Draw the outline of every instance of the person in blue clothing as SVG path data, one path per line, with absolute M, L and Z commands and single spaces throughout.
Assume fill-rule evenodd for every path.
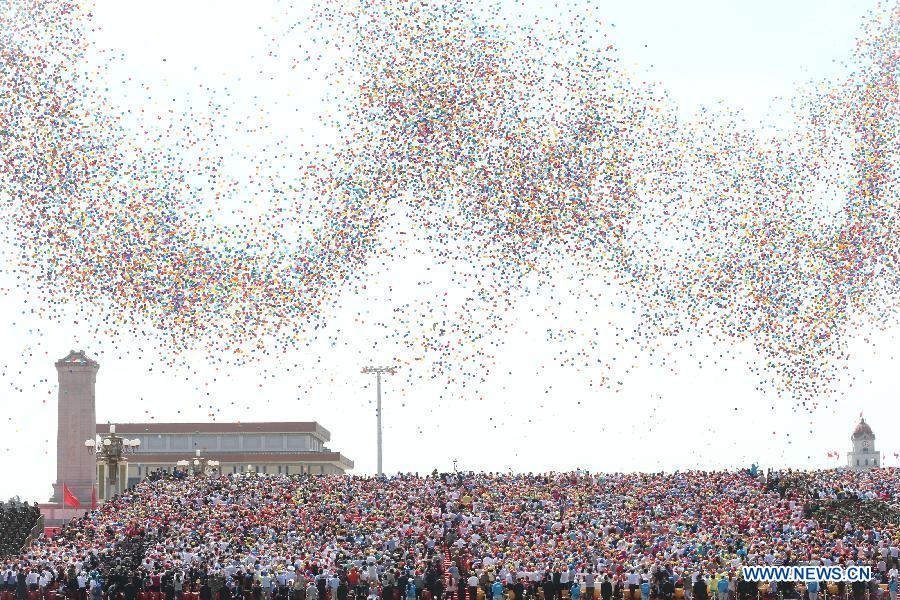
M 897 600 L 898 585 L 898 581 L 896 576 L 892 576 L 888 584 L 888 588 L 890 600 Z
M 817 597 L 819 588 L 819 584 L 815 581 L 811 581 L 806 584 L 806 588 L 809 596 L 809 600 L 817 600 Z
M 581 590 L 579 584 L 576 580 L 572 585 L 570 589 L 570 596 L 571 600 L 580 600 Z
M 728 600 L 729 582 L 728 578 L 723 573 L 719 579 L 717 583 L 716 587 L 718 594 L 719 600 Z
M 648 580 L 644 580 L 640 585 L 641 597 L 642 600 L 650 600 L 651 592 L 650 584 Z
M 92 579 L 90 583 L 90 590 L 91 596 L 93 600 L 102 600 L 103 588 L 102 581 L 98 574 Z
M 411 577 L 406 587 L 406 596 L 407 600 L 415 600 L 417 596 L 417 589 L 414 581 Z
M 502 600 L 504 588 L 503 585 L 498 578 L 495 578 L 491 588 L 492 595 L 494 600 Z

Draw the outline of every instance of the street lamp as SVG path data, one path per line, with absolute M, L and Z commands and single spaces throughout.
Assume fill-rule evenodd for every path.
M 199 448 L 195 452 L 195 456 L 191 461 L 185 460 L 181 460 L 177 461 L 176 465 L 182 468 L 186 471 L 190 468 L 193 475 L 209 474 L 213 471 L 217 469 L 220 463 L 216 460 L 212 460 L 205 457 L 202 457 Z
M 382 461 L 382 421 L 381 398 L 381 377 L 383 372 L 392 375 L 396 372 L 396 367 L 364 367 L 361 372 L 364 374 L 376 373 L 377 389 L 377 406 L 376 410 L 377 424 L 377 471 L 379 477 L 383 476 Z
M 104 491 L 104 499 L 109 498 L 110 485 L 114 488 L 117 494 L 122 492 L 119 476 L 120 465 L 127 463 L 126 455 L 135 453 L 141 444 L 139 439 L 130 440 L 117 435 L 115 425 L 111 425 L 109 434 L 101 436 L 99 445 L 96 439 L 86 439 L 84 445 L 88 453 L 95 455 L 98 465 L 105 465 L 107 475 L 101 483 Z

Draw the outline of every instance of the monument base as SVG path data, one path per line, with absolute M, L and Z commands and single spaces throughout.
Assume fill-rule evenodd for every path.
M 50 503 L 37 504 L 44 518 L 44 524 L 45 528 L 58 528 L 63 526 L 72 519 L 84 516 L 90 510 L 90 504 L 85 508 L 72 508 L 59 503 L 50 502 Z
M 53 484 L 53 494 L 48 503 L 55 504 L 64 505 L 65 501 L 64 488 L 65 484 L 71 493 L 78 500 L 81 507 L 85 510 L 89 510 L 92 503 L 92 495 L 95 484 L 91 481 L 79 481 L 66 481 L 65 483 L 59 482 Z

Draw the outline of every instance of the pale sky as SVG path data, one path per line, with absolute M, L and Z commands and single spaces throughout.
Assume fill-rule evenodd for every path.
M 555 300 L 537 294 L 518 305 L 493 374 L 455 388 L 411 374 L 416 364 L 384 385 L 385 467 L 388 472 L 449 469 L 455 457 L 464 469 L 535 471 L 583 468 L 608 471 L 743 467 L 755 461 L 764 466 L 822 467 L 839 465 L 825 452 L 849 450 L 849 437 L 861 410 L 873 428 L 887 465 L 900 465 L 893 452 L 900 452 L 896 321 L 884 331 L 860 331 L 852 343 L 846 378 L 833 398 L 825 398 L 813 418 L 773 392 L 762 393 L 747 367 L 760 359 L 750 348 L 733 348 L 729 359 L 711 361 L 722 352 L 705 339 L 694 340 L 698 359 L 682 354 L 672 370 L 629 355 L 617 358 L 633 365 L 613 390 L 590 388 L 591 374 L 554 365 L 552 358 L 561 348 L 546 341 L 546 330 L 579 326 L 561 280 Z M 12 233 L 5 232 L 1 248 L 8 267 L 0 276 L 0 338 L 0 400 L 4 409 L 0 429 L 0 498 L 16 495 L 45 502 L 55 475 L 56 377 L 53 362 L 72 349 L 83 349 L 100 362 L 97 389 L 97 415 L 100 422 L 239 420 L 316 420 L 332 432 L 330 447 L 356 461 L 356 473 L 371 473 L 375 467 L 374 381 L 358 373 L 364 364 L 389 362 L 392 357 L 373 349 L 384 332 L 355 328 L 351 317 L 361 307 L 389 315 L 394 304 L 416 301 L 414 284 L 429 266 L 412 260 L 368 265 L 366 294 L 346 294 L 324 337 L 297 355 L 278 356 L 244 367 L 211 365 L 201 353 L 179 359 L 180 367 L 163 372 L 165 363 L 152 340 L 89 337 L 90 324 L 72 319 L 52 321 L 37 314 L 12 273 Z M 741 108 L 750 121 L 779 117 L 779 97 L 789 97 L 803 83 L 841 74 L 863 18 L 876 2 L 814 1 L 660 1 L 596 2 L 592 4 L 633 76 L 660 84 L 688 117 L 702 105 Z M 282 114 L 284 130 L 310 146 L 330 135 L 316 124 L 328 89 L 323 81 L 257 81 L 257 58 L 265 54 L 267 30 L 283 15 L 285 3 L 226 0 L 97 1 L 98 45 L 122 52 L 123 60 L 109 71 L 111 83 L 130 73 L 137 87 L 110 91 L 123 104 L 141 101 L 135 89 L 149 85 L 148 111 L 164 114 L 172 98 L 182 107 L 204 98 L 200 85 L 211 88 L 216 98 L 253 111 L 254 95 L 288 98 L 303 110 Z M 509 3 L 509 12 L 524 20 L 559 15 L 587 4 L 559 2 L 548 8 L 549 3 Z M 609 307 L 597 306 L 597 324 L 625 321 L 610 297 Z

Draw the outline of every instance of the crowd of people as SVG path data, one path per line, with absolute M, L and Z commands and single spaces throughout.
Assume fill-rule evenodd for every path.
M 852 472 L 836 470 L 819 472 L 792 471 L 771 474 L 767 482 L 767 489 L 776 490 L 782 495 L 789 490 L 806 499 L 804 513 L 806 517 L 813 517 L 828 529 L 841 529 L 847 521 L 852 521 L 858 528 L 873 529 L 889 525 L 900 525 L 900 506 L 893 492 L 896 483 L 882 480 L 878 475 L 879 471 L 863 472 Z
M 40 516 L 40 510 L 36 504 L 30 505 L 15 498 L 5 502 L 0 502 L 0 557 L 18 554 L 22 549 L 38 520 Z
M 754 565 L 872 566 L 872 582 L 839 587 L 837 593 L 861 598 L 896 594 L 900 552 L 900 527 L 895 521 L 864 527 L 850 514 L 838 528 L 818 521 L 808 508 L 815 500 L 852 498 L 862 506 L 873 501 L 895 506 L 900 500 L 900 469 L 879 469 L 862 472 L 827 470 L 760 473 L 741 471 L 612 474 L 568 473 L 530 474 L 459 473 L 386 477 L 236 474 L 147 480 L 63 528 L 56 536 L 36 540 L 25 553 L 6 560 L 0 575 L 13 599 L 65 597 L 69 600 L 250 600 L 469 600 L 593 598 L 743 600 L 766 594 L 817 600 L 818 586 L 744 582 L 740 567 Z

